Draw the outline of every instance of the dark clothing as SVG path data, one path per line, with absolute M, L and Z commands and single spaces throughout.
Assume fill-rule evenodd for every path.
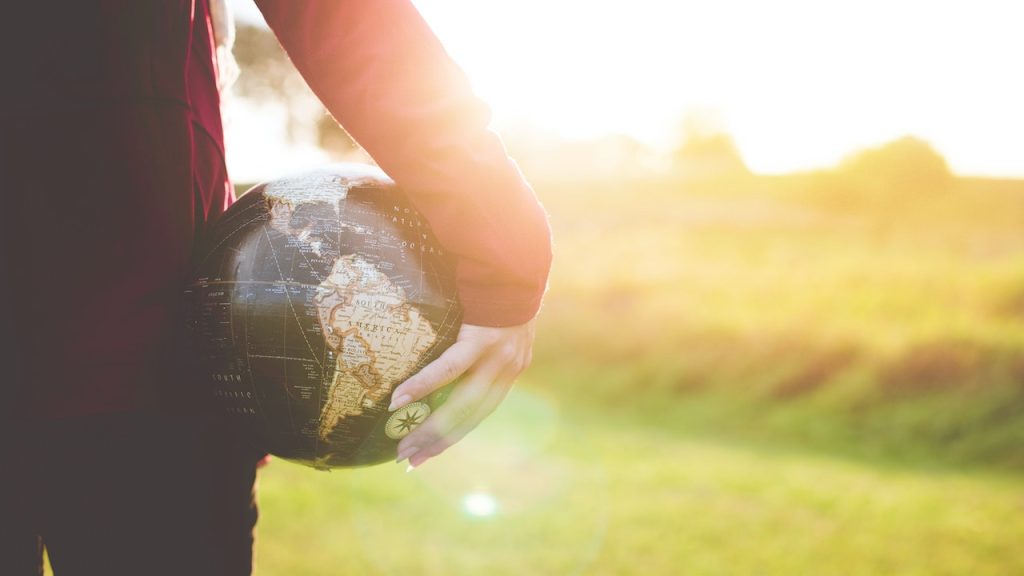
M 23 381 L 4 384 L 20 386 L 19 415 L 29 419 L 50 419 L 137 410 L 157 406 L 159 394 L 187 384 L 172 355 L 180 290 L 186 276 L 197 226 L 221 212 L 232 200 L 222 156 L 216 85 L 206 3 L 199 0 L 192 14 L 192 0 L 84 0 L 64 3 L 17 2 L 5 5 L 0 23 L 0 61 L 6 87 L 0 94 L 0 261 L 10 294 L 4 304 L 12 306 L 11 340 L 25 366 Z
M 251 573 L 253 533 L 257 515 L 253 491 L 257 455 L 207 423 L 159 414 L 128 413 L 49 422 L 20 427 L 17 436 L 8 436 L 9 427 L 2 432 L 3 483 L 0 493 L 0 575 L 17 576 L 41 573 L 42 533 L 51 564 L 57 576 L 186 575 L 233 576 Z
M 220 428 L 198 408 L 204 404 L 200 389 L 184 385 L 172 386 L 171 378 L 146 382 L 151 373 L 137 372 L 120 387 L 88 386 L 88 381 L 64 387 L 62 396 L 33 395 L 34 388 L 11 387 L 43 369 L 35 359 L 18 355 L 11 346 L 0 349 L 6 395 L 0 403 L 0 552 L 0 576 L 40 575 L 43 543 L 56 575 L 159 575 L 242 576 L 252 573 L 253 533 L 257 515 L 254 491 L 256 461 L 262 456 Z M 203 130 L 191 130 L 193 157 L 191 190 L 198 206 L 203 199 L 225 199 L 226 175 L 217 142 Z M 25 396 L 38 402 L 60 400 L 51 410 L 64 418 L 29 416 L 21 412 Z M 16 290 L 17 276 L 0 284 L 0 302 L 11 302 L 10 293 Z M 65 415 L 98 404 L 112 412 L 83 416 Z M 168 345 L 168 359 L 177 348 L 173 332 L 160 339 Z M 11 327 L 9 318 L 16 307 L 3 306 L 2 326 Z M 186 374 L 190 365 L 183 357 L 172 374 Z M 17 332 L 11 331 L 5 341 L 17 343 Z M 117 396 L 119 390 L 133 390 L 133 396 Z M 67 286 L 71 305 L 76 285 Z M 21 391 L 23 400 L 9 395 Z M 136 402 L 150 407 L 137 409 Z

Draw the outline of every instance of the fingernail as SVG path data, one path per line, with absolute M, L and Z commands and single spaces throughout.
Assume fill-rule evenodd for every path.
M 413 464 L 409 464 L 406 469 L 405 471 L 407 474 L 415 470 L 416 468 Z
M 409 403 L 411 400 L 411 396 L 404 394 L 393 399 L 389 407 L 389 411 L 394 411 Z
M 415 446 L 410 446 L 399 452 L 397 456 L 396 463 L 399 463 L 408 458 L 412 457 L 415 453 L 419 451 L 419 448 Z

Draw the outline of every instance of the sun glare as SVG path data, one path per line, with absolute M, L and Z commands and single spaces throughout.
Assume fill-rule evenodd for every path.
M 960 173 L 1024 176 L 1024 76 L 1018 73 L 1024 53 L 1024 37 L 1016 29 L 1024 14 L 1021 2 L 996 0 L 935 2 L 900 0 L 781 0 L 771 3 L 740 0 L 714 2 L 639 0 L 627 4 L 556 0 L 525 0 L 513 3 L 478 0 L 416 0 L 417 5 L 495 111 L 497 124 L 506 129 L 524 123 L 571 138 L 622 132 L 664 149 L 675 144 L 681 117 L 693 108 L 710 109 L 723 118 L 749 165 L 757 171 L 780 172 L 832 164 L 851 151 L 910 133 L 931 141 Z
M 929 141 L 961 175 L 1024 176 L 1024 54 L 1024 35 L 1017 30 L 1024 19 L 1024 4 L 1017 0 L 778 0 L 763 3 L 755 0 L 591 2 L 580 0 L 413 0 L 470 78 L 477 92 L 492 105 L 496 126 L 507 134 L 521 132 L 577 139 L 624 133 L 665 153 L 679 144 L 682 120 L 696 110 L 710 111 L 732 135 L 747 165 L 757 172 L 777 173 L 832 165 L 853 151 L 911 134 Z M 260 154 L 238 130 L 265 131 L 257 114 L 244 115 L 229 131 L 235 163 L 266 165 L 249 158 Z M 243 22 L 262 22 L 251 0 L 232 0 Z M 324 162 L 307 151 L 299 155 L 308 163 Z

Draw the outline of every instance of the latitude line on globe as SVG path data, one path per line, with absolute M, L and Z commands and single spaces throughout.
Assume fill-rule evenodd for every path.
M 263 233 L 277 269 L 279 279 L 284 280 L 284 278 L 277 255 L 268 231 L 267 221 L 260 227 Z M 286 392 L 285 396 L 288 407 L 287 411 L 292 429 L 295 429 L 295 420 L 292 411 L 292 407 L 290 395 Z M 298 321 L 297 314 L 295 313 L 289 292 L 286 287 L 284 290 L 285 297 L 297 323 Z M 287 330 L 282 325 L 282 342 L 287 348 Z M 284 375 L 285 383 L 287 385 L 287 365 L 285 365 Z M 307 346 L 312 354 L 312 348 L 306 340 Z M 303 332 L 303 338 L 305 341 L 305 335 Z
M 276 251 L 271 241 L 267 228 L 267 224 L 263 224 L 262 229 L 265 236 L 281 280 L 281 283 L 266 282 L 270 284 L 284 284 L 285 286 L 292 285 L 306 287 L 307 285 L 299 282 L 291 281 L 285 281 Z M 299 331 L 307 347 L 321 371 L 323 370 L 323 366 L 317 357 L 304 331 L 300 329 Z M 301 327 L 301 324 L 289 291 L 285 288 L 284 293 L 289 307 L 297 324 Z
M 249 354 L 248 356 L 251 358 L 274 359 L 291 360 L 293 361 L 308 362 L 309 358 L 294 357 L 281 355 L 265 355 Z
M 309 286 L 308 284 L 296 281 L 291 281 L 282 279 L 282 280 L 269 281 L 263 280 L 244 280 L 240 281 L 226 280 L 209 281 L 205 284 L 209 286 L 224 285 L 259 285 L 292 286 L 305 287 Z
M 322 418 L 323 406 L 322 401 L 323 385 L 326 381 L 326 369 L 325 371 L 326 359 L 323 363 L 313 355 L 319 368 L 321 385 L 317 387 L 317 402 L 318 410 L 321 414 L 317 420 L 318 427 Z M 306 256 L 301 244 L 294 248 L 302 258 L 315 279 L 318 285 L 322 285 L 325 280 L 320 275 Z M 319 458 L 319 454 L 320 434 L 314 434 L 314 440 L 313 453 L 314 459 Z M 341 235 L 341 231 L 345 228 L 345 224 L 341 223 L 338 233 L 339 259 L 340 257 Z M 305 335 L 305 331 L 302 331 L 303 337 L 306 341 L 307 347 L 310 351 L 312 355 L 313 353 L 312 347 Z M 341 205 L 341 200 L 338 200 L 335 207 L 339 217 L 342 210 Z M 325 354 L 328 347 L 324 338 L 324 350 Z M 287 358 L 290 360 L 305 361 L 305 359 L 291 358 Z M 289 306 L 293 308 L 293 315 L 295 312 L 289 296 Z M 295 284 L 305 287 L 306 285 L 295 281 Z M 289 394 L 289 406 L 291 401 Z
M 242 316 L 243 328 L 246 346 L 245 352 L 246 360 L 245 364 L 249 379 L 248 383 L 253 392 L 253 396 L 259 409 L 260 416 L 266 423 L 268 420 L 267 413 L 260 399 L 260 395 L 255 383 L 255 376 L 252 371 L 252 365 L 249 359 L 251 356 L 249 352 L 249 335 L 248 312 L 248 303 L 245 302 Z M 234 312 L 231 313 L 231 326 L 232 332 L 234 328 L 234 324 L 233 320 Z M 232 334 L 232 339 L 234 342 L 234 334 Z

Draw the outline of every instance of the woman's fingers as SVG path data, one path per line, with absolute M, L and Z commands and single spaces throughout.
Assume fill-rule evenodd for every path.
M 462 326 L 457 341 L 437 359 L 395 389 L 390 410 L 396 410 L 413 401 L 418 400 L 461 377 L 444 403 L 419 426 L 400 442 L 398 448 L 398 461 L 408 458 L 413 466 L 419 465 L 431 457 L 439 454 L 461 439 L 493 412 L 507 394 L 515 379 L 529 365 L 534 337 L 534 321 L 522 325 L 507 327 Z
M 453 381 L 464 373 L 477 362 L 485 347 L 484 343 L 474 339 L 459 339 L 436 359 L 396 388 L 392 394 L 392 400 L 389 410 L 394 411 L 411 402 L 422 399 L 436 390 Z
M 478 403 L 475 410 L 467 417 L 458 422 L 446 432 L 442 434 L 430 444 L 409 456 L 409 465 L 417 467 L 429 459 L 442 453 L 450 447 L 460 441 L 486 419 L 497 408 L 507 395 L 511 388 L 515 378 L 503 375 L 490 386 L 486 394 Z
M 501 366 L 485 366 L 473 371 L 454 387 L 445 402 L 420 425 L 407 436 L 400 441 L 398 448 L 398 461 L 409 458 L 424 448 L 447 436 L 464 421 L 474 415 L 478 407 L 488 395 L 495 380 L 501 370 Z

